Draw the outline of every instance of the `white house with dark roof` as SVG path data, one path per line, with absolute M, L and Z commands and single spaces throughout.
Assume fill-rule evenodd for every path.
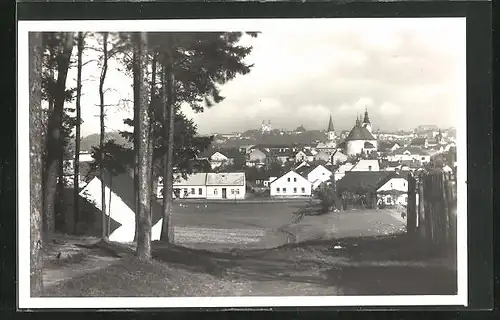
M 372 171 L 377 172 L 375 171 L 380 171 L 379 161 L 377 160 L 363 159 L 361 159 L 348 171 Z
M 400 148 L 396 150 L 390 155 L 388 157 L 388 161 L 418 161 L 421 163 L 426 163 L 430 162 L 430 158 L 431 156 L 428 151 L 419 147 L 410 146 L 408 147 Z
M 312 186 L 311 182 L 301 175 L 294 171 L 289 171 L 289 172 L 278 178 L 273 181 L 270 185 L 270 197 L 288 197 L 292 198 L 297 197 L 310 197 L 312 194 Z
M 173 189 L 174 187 L 174 194 L 176 198 L 202 199 L 206 199 L 206 185 L 205 187 L 206 179 L 206 173 L 195 173 L 187 176 L 185 180 L 181 175 L 175 175 L 174 180 Z M 159 193 L 159 198 L 162 198 L 162 194 L 163 184 L 160 179 L 161 185 L 160 182 L 158 187 Z
M 330 163 L 334 165 L 338 163 L 342 164 L 346 162 L 348 158 L 348 156 L 343 153 L 339 150 L 336 150 L 331 156 Z
M 315 155 L 314 156 L 314 161 L 322 161 L 329 162 L 331 159 L 331 155 L 332 153 L 326 150 L 321 150 Z
M 386 179 L 382 180 L 377 187 L 377 202 L 379 205 L 382 203 L 389 206 L 398 205 L 407 205 L 408 194 L 408 186 L 407 175 L 401 174 L 392 174 L 394 175 L 389 175 Z
M 105 228 L 107 228 L 107 222 L 109 217 L 110 225 L 110 231 L 109 240 L 125 243 L 134 241 L 135 219 L 134 180 L 132 174 L 127 172 L 112 176 L 106 171 L 104 177 L 105 197 L 106 211 Z M 88 235 L 96 236 L 100 236 L 102 223 L 101 181 L 98 176 L 94 176 L 79 194 L 81 198 L 80 206 L 88 215 L 88 225 L 86 231 Z M 151 201 L 152 227 L 151 240 L 159 240 L 161 231 L 162 219 L 162 207 L 160 203 L 156 201 Z
M 335 181 L 337 181 L 341 179 L 345 176 L 346 172 L 348 172 L 355 166 L 351 163 L 347 162 L 338 167 L 336 171 L 334 173 L 334 177 Z
M 244 172 L 237 172 L 233 173 L 206 173 L 206 199 L 244 199 L 246 194 L 246 180 Z
M 305 161 L 308 162 L 312 162 L 314 159 L 314 154 L 309 150 L 305 149 L 305 150 L 298 151 L 295 155 L 295 161 L 297 162 L 301 162 Z
M 376 152 L 378 149 L 378 143 L 377 139 L 373 135 L 371 129 L 371 124 L 369 119 L 367 110 L 366 109 L 363 122 L 360 118 L 356 118 L 356 123 L 349 133 L 345 140 L 345 147 L 347 155 L 355 155 L 363 153 L 367 153 Z
M 321 183 L 328 181 L 331 177 L 333 173 L 322 165 L 318 165 L 313 169 L 308 172 L 306 177 L 308 181 L 312 183 L 312 189 L 314 190 L 321 185 Z

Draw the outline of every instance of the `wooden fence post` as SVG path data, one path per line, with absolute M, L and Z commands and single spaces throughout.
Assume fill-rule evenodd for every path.
M 426 240 L 427 236 L 427 228 L 426 230 L 427 225 L 425 211 L 425 205 L 424 184 L 424 174 L 421 173 L 419 176 L 418 187 L 419 201 L 418 205 L 419 225 L 419 233 L 421 240 Z
M 407 209 L 407 230 L 408 234 L 413 236 L 416 231 L 416 222 L 417 218 L 416 205 L 416 180 L 410 172 L 408 175 L 408 193 L 407 198 L 408 196 Z

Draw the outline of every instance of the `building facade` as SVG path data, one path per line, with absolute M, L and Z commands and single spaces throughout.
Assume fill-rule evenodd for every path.
M 271 197 L 310 197 L 312 194 L 312 186 L 311 182 L 294 171 L 289 171 L 289 172 L 280 177 L 273 181 L 270 185 L 270 193 Z

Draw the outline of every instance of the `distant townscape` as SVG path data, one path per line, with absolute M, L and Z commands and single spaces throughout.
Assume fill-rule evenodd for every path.
M 366 194 L 366 190 L 358 191 L 360 185 L 368 185 L 377 196 L 377 205 L 406 205 L 407 197 L 407 187 L 406 180 L 409 173 L 420 171 L 429 166 L 438 167 L 448 172 L 454 172 L 456 165 L 456 133 L 454 128 L 441 129 L 434 125 L 421 125 L 409 132 L 373 132 L 368 110 L 361 116 L 355 118 L 351 131 L 336 131 L 332 117 L 326 120 L 326 130 L 308 131 L 302 126 L 291 132 L 272 129 L 270 121 L 264 121 L 260 130 L 252 130 L 242 133 L 216 134 L 211 146 L 199 155 L 196 161 L 198 165 L 191 175 L 185 176 L 178 173 L 174 183 L 174 198 L 233 200 L 259 198 L 311 198 L 322 184 L 333 178 L 337 183 L 337 188 L 344 188 L 346 192 Z M 163 191 L 162 177 L 159 177 L 156 189 L 156 197 L 161 199 Z M 94 161 L 89 152 L 80 155 L 80 161 L 84 163 Z M 388 195 L 388 188 L 402 193 L 397 196 Z M 245 144 L 251 140 L 256 144 Z M 81 182 L 85 184 L 84 174 Z M 288 141 L 288 144 L 278 142 Z M 307 138 L 310 142 L 304 143 Z

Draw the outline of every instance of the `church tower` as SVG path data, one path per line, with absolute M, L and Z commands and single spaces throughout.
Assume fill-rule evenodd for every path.
M 371 123 L 369 119 L 367 108 L 365 108 L 364 118 L 362 124 L 362 126 L 366 128 L 371 134 L 372 132 L 372 128 Z
M 330 115 L 329 122 L 327 130 L 327 137 L 329 141 L 332 141 L 336 139 L 336 136 L 333 124 L 333 122 L 331 114 Z

